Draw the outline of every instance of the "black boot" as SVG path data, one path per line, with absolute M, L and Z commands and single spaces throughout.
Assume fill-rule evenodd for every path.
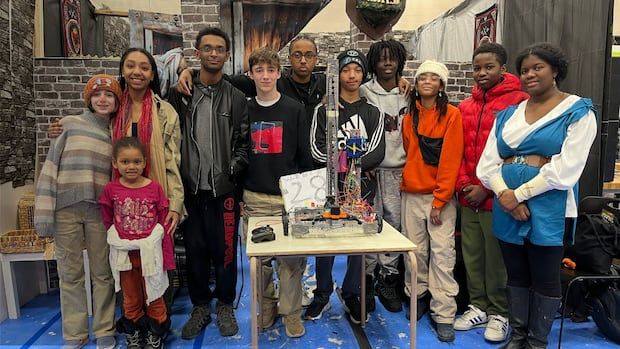
M 144 338 L 142 330 L 138 323 L 136 323 L 128 319 L 123 316 L 116 323 L 116 329 L 118 333 L 125 334 L 126 345 L 128 349 L 135 349 L 142 348 Z M 141 321 L 143 318 L 142 318 L 137 321 Z
M 366 303 L 366 308 L 367 312 L 374 312 L 376 307 L 375 298 L 375 294 L 374 279 L 372 275 L 366 274 L 366 285 L 365 283 L 366 297 L 365 301 Z
M 159 323 L 154 319 L 146 316 L 140 319 L 144 321 L 141 324 L 146 334 L 145 343 L 144 349 L 164 349 L 164 342 L 171 324 L 169 317 L 163 323 Z
M 402 302 L 400 297 L 397 292 L 398 274 L 391 274 L 384 276 L 380 275 L 378 278 L 376 288 L 377 295 L 380 301 L 387 311 L 391 312 L 400 312 L 402 309 Z
M 527 349 L 542 349 L 547 348 L 548 339 L 547 338 L 550 331 L 561 300 L 561 297 L 551 297 L 545 296 L 536 292 L 532 292 L 532 297 L 530 305 L 529 324 L 527 338 Z
M 526 342 L 528 327 L 528 321 L 530 301 L 530 288 L 507 286 L 507 297 L 509 309 L 509 323 L 512 329 L 511 337 L 510 338 L 506 345 L 503 346 L 499 349 L 522 349 L 526 348 Z

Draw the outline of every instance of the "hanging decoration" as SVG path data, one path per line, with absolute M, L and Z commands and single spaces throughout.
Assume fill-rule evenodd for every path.
M 62 31 L 64 55 L 67 57 L 78 56 L 82 56 L 83 53 L 81 22 L 81 17 L 80 0 L 62 0 L 61 5 L 61 15 Z
M 393 27 L 400 18 L 404 11 L 406 2 L 405 0 L 347 0 L 346 5 L 346 12 L 350 20 L 356 25 L 359 30 L 375 40 L 379 39 Z

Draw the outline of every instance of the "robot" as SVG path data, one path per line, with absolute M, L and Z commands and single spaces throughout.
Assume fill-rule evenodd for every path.
M 368 234 L 381 233 L 381 222 L 373 208 L 361 195 L 361 159 L 367 148 L 367 139 L 361 136 L 359 130 L 352 130 L 344 144 L 338 145 L 338 81 L 338 64 L 336 60 L 329 60 L 327 69 L 326 142 L 327 161 L 326 166 L 326 200 L 323 207 L 315 208 L 297 208 L 283 215 L 283 221 L 285 228 L 285 233 L 291 232 L 292 236 L 304 238 L 310 237 L 349 236 L 358 236 Z

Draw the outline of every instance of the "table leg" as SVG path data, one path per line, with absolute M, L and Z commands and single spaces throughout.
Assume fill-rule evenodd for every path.
M 361 294 L 360 298 L 361 312 L 361 328 L 365 328 L 367 317 L 363 315 L 366 313 L 366 297 L 369 295 L 366 295 L 366 291 L 365 262 L 365 255 L 361 255 L 361 278 L 360 282 Z
M 8 315 L 10 319 L 17 319 L 20 315 L 20 307 L 19 303 L 17 286 L 15 276 L 15 274 L 10 261 L 6 260 L 4 256 L 1 256 L 2 271 L 3 277 L 6 296 Z
M 251 292 L 251 328 L 252 348 L 258 348 L 258 335 L 257 302 L 258 302 L 257 297 L 258 288 L 257 261 L 257 257 L 250 257 L 250 270 Z
M 413 251 L 408 251 L 411 263 L 410 274 L 411 278 L 410 301 L 410 349 L 416 349 L 416 337 L 417 315 L 417 262 L 415 254 Z
M 256 272 L 257 274 L 257 284 L 258 286 L 256 292 L 257 292 L 258 316 L 258 328 L 259 328 L 258 332 L 260 333 L 262 329 L 263 317 L 262 305 L 264 288 L 263 267 L 264 262 L 263 258 L 258 257 L 257 260 Z

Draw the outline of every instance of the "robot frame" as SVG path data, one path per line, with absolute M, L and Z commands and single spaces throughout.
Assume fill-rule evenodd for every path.
M 362 195 L 361 171 L 361 162 L 367 148 L 367 140 L 358 130 L 350 130 L 343 144 L 338 141 L 339 76 L 338 64 L 337 60 L 329 60 L 327 72 L 326 135 L 326 153 L 327 157 L 326 168 L 326 200 L 323 207 L 315 208 L 296 208 L 283 214 L 283 223 L 286 235 L 290 231 L 292 236 L 300 238 L 315 237 L 329 237 L 362 236 L 369 234 L 381 233 L 382 223 L 374 209 Z

